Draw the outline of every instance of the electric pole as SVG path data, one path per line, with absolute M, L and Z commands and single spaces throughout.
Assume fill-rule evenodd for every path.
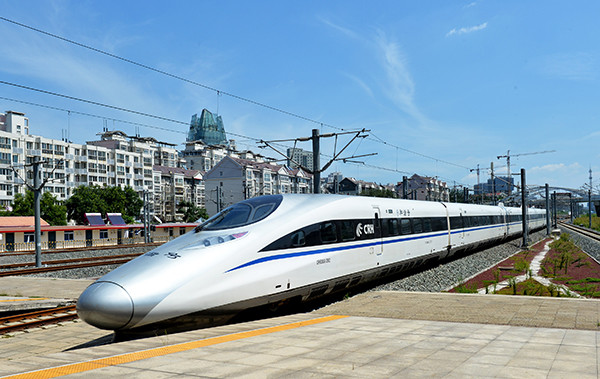
M 304 137 L 293 139 L 267 141 L 261 140 L 260 143 L 262 143 L 269 147 L 306 172 L 313 175 L 313 193 L 317 194 L 320 193 L 320 179 L 321 173 L 327 170 L 331 164 L 335 161 L 341 160 L 345 162 L 354 162 L 350 160 L 356 158 L 377 155 L 377 153 L 374 153 L 349 156 L 351 157 L 340 158 L 341 153 L 357 138 L 365 138 L 369 135 L 363 133 L 369 132 L 370 130 L 363 129 L 359 131 L 354 131 L 339 133 L 320 134 L 318 129 L 313 129 L 311 137 Z M 292 141 L 297 142 L 299 141 L 304 142 L 305 141 L 312 141 L 313 155 L 313 167 L 309 168 L 304 166 L 287 155 L 281 152 L 271 144 L 275 142 L 288 142 Z M 328 161 L 321 169 L 320 164 L 320 139 L 325 138 L 336 137 L 336 145 L 337 147 L 337 136 L 347 134 L 354 134 L 350 141 L 338 152 L 335 151 L 336 147 L 334 147 L 334 151 L 333 158 Z
M 482 190 L 480 184 L 480 169 L 479 164 L 477 164 L 477 168 L 471 169 L 470 168 L 470 172 L 476 171 L 477 175 L 477 186 L 480 196 L 481 196 L 483 191 Z M 480 199 L 480 204 L 481 202 L 481 197 Z
M 312 135 L 311 140 L 312 138 L 313 156 L 313 165 L 312 169 L 313 173 L 313 193 L 317 194 L 321 192 L 320 189 L 320 176 L 321 172 L 320 167 L 320 138 L 318 129 L 312 129 Z
M 33 156 L 33 162 L 29 164 L 25 164 L 24 166 L 32 166 L 33 172 L 33 185 L 28 184 L 24 178 L 21 178 L 29 190 L 31 190 L 34 194 L 34 234 L 36 267 L 41 267 L 41 218 L 40 199 L 42 190 L 49 179 L 53 175 L 48 175 L 48 179 L 42 180 L 42 171 L 39 166 L 49 161 L 43 161 L 37 156 Z M 61 163 L 63 160 L 57 160 L 51 173 L 53 173 Z M 16 176 L 21 177 L 15 167 L 11 167 Z
M 589 228 L 592 229 L 592 210 L 591 208 L 592 204 L 591 200 L 592 184 L 592 171 L 591 166 L 589 170 L 589 175 L 590 187 L 588 191 L 588 199 L 589 219 Z
M 527 249 L 528 243 L 528 235 L 527 202 L 526 179 L 526 173 L 524 168 L 521 168 L 521 181 L 522 213 L 522 220 L 523 236 L 522 247 Z
M 547 182 L 545 185 L 546 209 L 546 228 L 547 234 L 549 237 L 551 233 L 550 216 L 550 203 L 549 186 Z
M 43 187 L 41 175 L 41 171 L 39 167 L 41 163 L 40 158 L 35 155 L 33 165 L 33 177 L 34 207 L 35 233 L 35 253 L 36 267 L 41 267 L 41 221 L 40 198 L 41 191 Z

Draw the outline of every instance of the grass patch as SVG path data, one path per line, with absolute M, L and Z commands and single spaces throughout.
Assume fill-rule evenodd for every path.
M 557 290 L 556 286 L 551 285 L 547 287 L 533 279 L 528 279 L 524 281 L 519 283 L 514 283 L 514 281 L 511 281 L 510 286 L 496 292 L 497 294 L 506 295 L 518 295 L 531 296 L 554 297 L 559 297 L 564 296 Z

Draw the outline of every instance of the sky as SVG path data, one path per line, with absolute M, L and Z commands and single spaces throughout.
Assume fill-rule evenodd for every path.
M 324 175 L 337 170 L 345 176 L 381 183 L 396 183 L 413 174 L 436 177 L 452 186 L 472 186 L 477 183 L 476 169 L 479 164 L 481 183 L 488 179 L 491 162 L 497 175 L 506 174 L 506 159 L 497 156 L 511 154 L 511 173 L 526 169 L 528 185 L 579 188 L 589 183 L 589 169 L 596 178 L 592 185 L 598 189 L 600 181 L 600 22 L 600 1 L 435 1 L 170 1 L 0 1 L 0 47 L 0 112 L 11 110 L 27 114 L 31 134 L 57 139 L 67 135 L 75 144 L 95 140 L 104 127 L 174 143 L 182 150 L 192 115 L 205 108 L 222 116 L 229 138 L 236 139 L 238 149 L 247 149 L 279 159 L 279 155 L 256 141 L 309 137 L 313 128 L 325 133 L 367 129 L 368 137 L 355 140 L 339 157 L 367 155 L 349 162 L 336 161 Z M 351 134 L 321 139 L 322 165 L 350 141 Z M 140 64 L 133 64 L 15 24 L 7 19 Z M 311 151 L 310 142 L 298 142 L 296 146 Z M 57 96 L 31 89 L 69 96 Z

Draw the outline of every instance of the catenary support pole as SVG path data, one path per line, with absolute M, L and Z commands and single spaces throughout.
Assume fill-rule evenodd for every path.
M 589 228 L 592 229 L 592 204 L 591 200 L 592 186 L 592 170 L 590 166 L 589 172 L 589 176 L 590 184 L 589 182 L 590 187 L 588 191 L 588 206 L 589 224 Z
M 34 189 L 34 197 L 35 241 L 35 255 L 36 267 L 41 267 L 41 224 L 40 197 L 42 188 L 41 181 L 41 172 L 40 167 L 41 163 L 39 157 L 35 156 L 33 164 L 33 171 L 34 181 L 33 185 Z
M 493 205 L 497 205 L 496 202 L 496 196 L 495 192 L 496 192 L 495 184 L 494 169 L 494 165 L 492 161 L 491 163 L 491 170 L 492 188 L 492 201 Z
M 546 211 L 546 230 L 548 237 L 551 233 L 550 210 L 550 202 L 549 185 L 547 182 L 545 185 Z
M 526 248 L 528 245 L 528 225 L 527 204 L 526 175 L 525 168 L 521 168 L 521 195 L 522 199 L 521 203 L 522 205 L 522 232 L 523 238 L 522 243 L 522 247 Z
M 312 132 L 313 157 L 313 193 L 317 194 L 320 193 L 320 137 L 318 129 L 313 129 Z
M 552 210 L 553 208 L 553 227 L 556 228 L 557 226 L 557 199 L 556 190 L 555 192 L 554 190 L 552 199 L 553 203 Z

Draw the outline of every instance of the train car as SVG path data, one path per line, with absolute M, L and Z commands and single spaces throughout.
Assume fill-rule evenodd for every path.
M 395 273 L 487 243 L 498 241 L 520 233 L 521 208 L 333 195 L 290 195 L 264 196 L 245 200 L 224 210 L 190 232 L 127 263 L 94 282 L 80 296 L 77 305 L 78 314 L 84 321 L 99 328 L 120 331 L 156 328 L 192 321 L 223 319 L 249 308 L 295 300 L 306 301 L 334 292 L 342 291 L 362 283 Z M 545 210 L 528 209 L 530 230 L 545 226 Z

